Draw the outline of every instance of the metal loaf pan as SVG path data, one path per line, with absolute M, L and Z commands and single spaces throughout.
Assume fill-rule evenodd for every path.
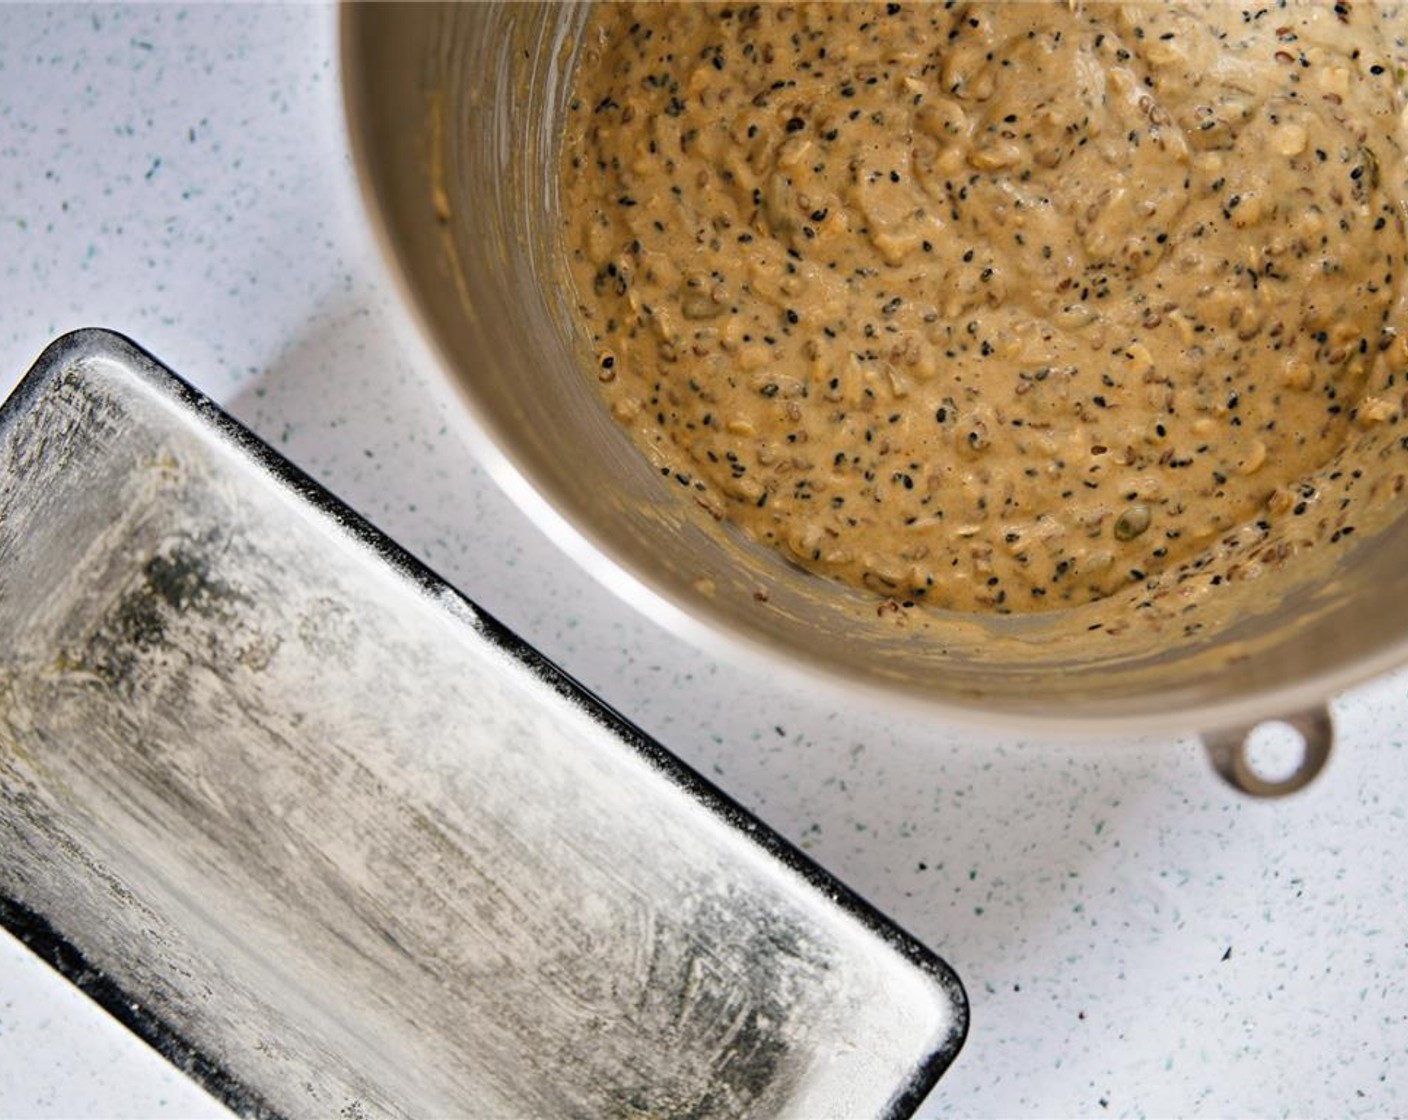
M 123 337 L 84 330 L 55 341 L 0 411 L 0 920 L 244 1114 L 523 1117 L 855 1117 L 908 1115 L 956 1055 L 968 1023 L 961 984 L 943 962 L 487 616 Z

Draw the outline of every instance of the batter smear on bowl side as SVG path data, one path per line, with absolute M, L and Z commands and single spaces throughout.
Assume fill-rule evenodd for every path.
M 690 488 L 701 505 L 812 570 L 899 600 L 961 611 L 1029 613 L 1170 588 L 1192 579 L 1222 580 L 1214 551 L 1273 549 L 1276 563 L 1352 528 L 1352 481 L 1402 470 L 1384 434 L 1400 420 L 1408 350 L 1400 327 L 1405 249 L 1402 142 L 1404 13 L 1365 3 L 1245 7 L 1222 2 L 1137 4 L 599 4 L 579 58 L 562 151 L 562 237 L 582 332 L 608 404 L 671 481 Z

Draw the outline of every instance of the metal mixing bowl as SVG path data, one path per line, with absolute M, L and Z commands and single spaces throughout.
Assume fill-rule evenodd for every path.
M 667 484 L 609 415 L 581 361 L 553 252 L 557 227 L 556 136 L 588 11 L 584 5 L 481 3 L 461 5 L 347 5 L 342 12 L 342 71 L 352 146 L 371 214 L 402 289 L 480 434 L 483 452 L 499 480 L 541 526 L 591 572 L 656 621 L 729 661 L 804 674 L 834 691 L 921 709 L 935 718 L 1001 728 L 1103 734 L 1155 729 L 1201 732 L 1223 776 L 1254 793 L 1282 793 L 1306 783 L 1328 756 L 1331 729 L 1323 707 L 1332 694 L 1408 659 L 1408 523 L 1401 520 L 1347 552 L 1336 569 L 1295 585 L 1258 581 L 1228 591 L 1236 623 L 1197 643 L 1073 643 L 1070 620 L 1063 612 L 1008 618 L 929 614 L 930 622 L 899 625 L 874 597 L 812 576 L 711 520 L 681 488 Z M 1271 717 L 1293 723 L 1306 739 L 1306 757 L 1289 779 L 1264 783 L 1250 771 L 1243 748 L 1246 730 Z

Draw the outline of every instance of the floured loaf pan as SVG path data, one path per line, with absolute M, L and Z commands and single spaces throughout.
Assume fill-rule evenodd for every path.
M 54 342 L 0 412 L 0 918 L 243 1114 L 522 1117 L 850 1117 L 908 1115 L 958 1052 L 968 1013 L 959 981 L 941 961 L 527 647 L 132 344 L 111 332 L 81 331 Z

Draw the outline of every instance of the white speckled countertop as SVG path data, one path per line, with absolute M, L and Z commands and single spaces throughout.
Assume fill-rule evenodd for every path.
M 923 1110 L 925 1115 L 1400 1115 L 1408 1110 L 1408 748 L 1408 675 L 1376 682 L 1335 705 L 1340 741 L 1329 770 L 1307 793 L 1277 805 L 1246 802 L 1219 785 L 1191 737 L 1097 746 L 987 740 L 872 709 L 838 708 L 826 693 L 759 682 L 682 644 L 587 580 L 510 505 L 466 450 L 457 420 L 386 284 L 359 210 L 339 115 L 333 13 L 325 7 L 37 7 L 0 5 L 0 392 L 7 391 L 52 337 L 75 326 L 108 325 L 133 336 L 444 575 L 947 958 L 969 986 L 974 1024 L 965 1051 Z M 222 1110 L 5 935 L 0 935 L 0 1116 L 223 1116 Z

